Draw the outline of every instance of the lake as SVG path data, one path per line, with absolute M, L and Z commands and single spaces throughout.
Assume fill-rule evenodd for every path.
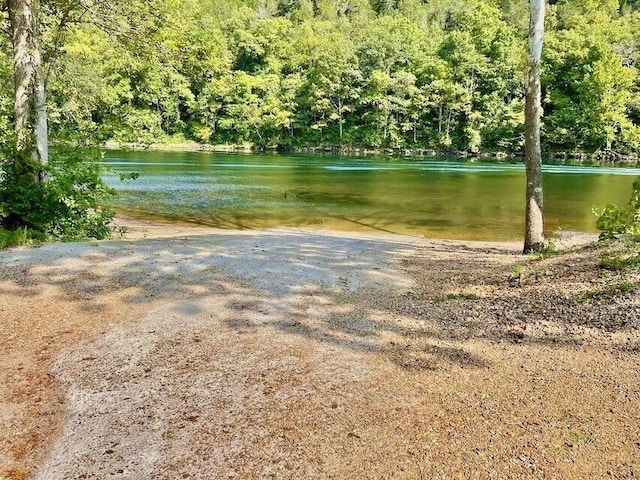
M 459 239 L 512 240 L 522 238 L 523 232 L 525 173 L 521 163 L 495 163 L 450 159 L 374 158 L 319 155 L 240 154 L 138 151 L 134 152 L 107 151 L 103 163 L 117 173 L 134 171 L 141 175 L 136 181 L 119 182 L 114 174 L 105 175 L 106 182 L 120 193 L 114 204 L 118 212 L 138 217 L 193 222 L 221 228 L 247 229 L 274 226 L 307 226 L 344 230 L 419 234 L 428 237 Z M 591 209 L 610 203 L 623 203 L 629 199 L 632 182 L 640 176 L 640 169 L 609 167 L 562 165 L 544 165 L 544 177 L 546 230 L 595 231 L 595 219 Z

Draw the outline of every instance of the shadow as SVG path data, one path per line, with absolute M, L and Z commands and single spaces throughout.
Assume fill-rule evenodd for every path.
M 63 300 L 77 304 L 88 313 L 98 312 L 115 297 L 124 304 L 165 303 L 178 314 L 187 316 L 205 314 L 199 302 L 191 303 L 188 299 L 214 299 L 225 306 L 224 313 L 214 316 L 216 321 L 237 332 L 255 328 L 269 328 L 343 348 L 380 355 L 407 369 L 433 369 L 440 360 L 475 367 L 484 366 L 483 361 L 460 351 L 430 342 L 428 334 L 418 340 L 415 329 L 404 330 L 385 321 L 369 319 L 376 311 L 361 308 L 358 292 L 366 287 L 380 292 L 405 291 L 411 287 L 411 281 L 402 271 L 401 259 L 415 251 L 417 240 L 410 237 L 375 237 L 363 234 L 302 233 L 296 230 L 279 229 L 259 232 L 225 232 L 189 237 L 49 245 L 38 249 L 5 251 L 0 254 L 0 264 L 3 274 L 0 284 L 0 296 L 16 295 L 31 299 L 43 284 L 55 288 Z
M 247 221 L 247 218 L 241 215 L 230 213 L 221 214 L 216 212 L 207 212 L 206 217 L 195 216 L 188 213 L 183 213 L 179 215 L 164 214 L 162 215 L 149 215 L 144 212 L 118 206 L 117 211 L 126 216 L 137 220 L 153 222 L 165 222 L 175 224 L 202 226 L 228 230 L 246 230 L 255 229 L 257 225 Z
M 450 242 L 446 248 L 425 246 L 406 267 L 416 281 L 416 287 L 402 303 L 405 314 L 414 317 L 425 311 L 430 312 L 429 318 L 438 334 L 456 340 L 481 339 L 496 342 L 529 343 L 554 346 L 596 344 L 618 349 L 634 350 L 633 344 L 638 345 L 637 333 L 640 329 L 640 304 L 637 289 L 615 291 L 618 284 L 638 284 L 640 274 L 638 270 L 604 275 L 599 266 L 601 246 L 588 245 L 575 247 L 557 255 L 546 257 L 508 255 L 509 250 L 485 250 L 482 246 L 459 247 Z M 627 334 L 630 345 L 612 344 L 611 334 Z
M 362 218 L 352 218 L 343 216 L 333 215 L 328 215 L 329 217 L 334 219 L 339 220 L 368 229 L 381 232 L 395 234 L 401 234 L 402 232 L 395 231 L 390 229 L 389 226 L 394 224 L 391 222 L 386 222 L 379 220 L 372 220 L 366 217 Z
M 50 245 L 34 249 L 0 252 L 0 296 L 11 295 L 33 298 L 41 285 L 53 286 L 66 301 L 79 303 L 86 312 L 97 312 L 115 297 L 124 304 L 167 303 L 176 313 L 187 316 L 211 313 L 212 320 L 239 334 L 256 329 L 274 329 L 282 333 L 362 353 L 379 356 L 407 371 L 434 370 L 450 364 L 466 368 L 489 368 L 489 361 L 467 351 L 463 342 L 472 340 L 561 346 L 585 341 L 574 329 L 583 326 L 603 332 L 637 330 L 640 325 L 639 303 L 607 306 L 605 300 L 579 305 L 553 282 L 560 276 L 570 283 L 569 272 L 592 272 L 588 250 L 574 252 L 569 265 L 552 259 L 541 265 L 554 271 L 558 276 L 538 279 L 517 287 L 512 286 L 512 270 L 523 258 L 514 256 L 514 250 L 466 242 L 422 242 L 410 237 L 390 237 L 359 234 L 307 233 L 296 230 L 277 229 L 245 232 L 231 231 L 185 237 Z M 225 306 L 221 312 L 207 312 L 197 299 L 212 299 Z

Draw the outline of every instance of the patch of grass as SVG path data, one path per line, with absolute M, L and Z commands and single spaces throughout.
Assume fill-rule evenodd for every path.
M 542 267 L 538 267 L 534 269 L 533 274 L 536 278 L 539 278 L 544 276 L 548 274 L 548 270 Z
M 559 252 L 557 245 L 553 240 L 548 241 L 541 250 L 534 253 L 533 255 L 537 258 L 541 260 L 551 257 Z
M 418 297 L 422 297 L 425 296 L 426 292 L 426 290 L 422 288 L 413 288 L 409 293 L 414 296 Z
M 605 252 L 601 257 L 599 264 L 600 268 L 612 271 L 621 271 L 640 267 L 640 254 L 636 254 L 624 256 L 618 253 L 610 252 Z
M 566 421 L 564 422 L 571 420 L 573 417 L 572 413 L 570 411 L 566 410 L 564 410 L 560 418 L 560 421 Z
M 581 423 L 592 423 L 595 419 L 595 415 L 592 413 L 586 413 L 582 415 L 574 413 L 568 410 L 564 410 L 560 418 L 561 421 L 577 421 Z
M 591 432 L 578 430 L 579 431 L 573 431 L 570 436 L 572 445 L 584 445 L 593 443 L 595 439 L 594 435 Z
M 454 293 L 448 293 L 440 296 L 435 299 L 439 302 L 444 302 L 452 300 L 479 300 L 480 298 L 479 296 L 473 293 L 469 292 L 458 292 Z
M 521 264 L 516 264 L 512 269 L 511 278 L 510 278 L 512 282 L 516 282 L 518 286 L 521 285 L 525 275 L 525 266 Z
M 524 269 L 525 269 L 524 265 L 518 264 L 513 267 L 512 272 L 513 276 L 517 278 L 520 278 L 524 276 Z
M 612 285 L 600 290 L 589 291 L 579 295 L 574 296 L 573 299 L 574 303 L 579 304 L 587 303 L 591 300 L 602 297 L 609 297 L 629 293 L 636 290 L 638 286 L 636 283 L 629 281 L 625 281 Z
M 10 230 L 0 229 L 0 249 L 30 244 L 32 240 L 26 227 L 24 228 L 19 228 L 15 230 Z
M 628 281 L 624 281 L 614 287 L 615 292 L 623 294 L 631 292 L 635 290 L 637 286 L 634 282 Z

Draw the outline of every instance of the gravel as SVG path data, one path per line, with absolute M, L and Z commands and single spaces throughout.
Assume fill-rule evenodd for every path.
M 130 239 L 103 243 L 58 245 L 0 252 L 0 317 L 0 474 L 12 479 L 151 478 L 628 478 L 638 474 L 640 451 L 639 294 L 636 288 L 617 290 L 615 285 L 640 283 L 638 269 L 604 275 L 597 265 L 603 248 L 582 244 L 591 238 L 567 236 L 570 251 L 542 259 L 518 255 L 518 245 L 428 240 L 412 237 L 282 229 L 235 232 L 131 222 Z

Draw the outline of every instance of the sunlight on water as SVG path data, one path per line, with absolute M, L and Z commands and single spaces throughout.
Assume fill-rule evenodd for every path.
M 105 176 L 106 182 L 120 192 L 115 204 L 119 211 L 133 215 L 197 222 L 223 228 L 254 228 L 280 225 L 293 226 L 312 226 L 350 230 L 370 230 L 424 235 L 429 237 L 507 240 L 520 238 L 523 230 L 524 167 L 521 163 L 505 162 L 490 163 L 473 161 L 345 157 L 318 155 L 278 155 L 165 152 L 131 152 L 109 151 L 103 163 L 117 173 L 135 171 L 141 175 L 137 181 L 120 182 L 115 174 Z M 593 208 L 626 201 L 634 178 L 640 176 L 640 169 L 568 165 L 545 165 L 545 211 L 548 229 L 595 231 Z

